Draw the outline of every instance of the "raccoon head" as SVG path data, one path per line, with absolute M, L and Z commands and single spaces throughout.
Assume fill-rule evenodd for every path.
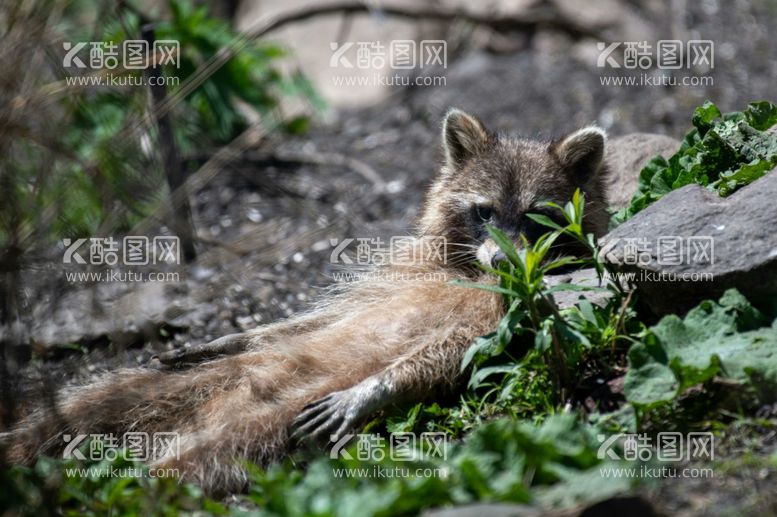
M 447 243 L 446 264 L 453 267 L 468 268 L 474 260 L 491 267 L 505 257 L 486 231 L 486 224 L 500 229 L 520 247 L 522 234 L 530 243 L 550 230 L 526 216 L 531 213 L 542 214 L 563 225 L 563 219 L 558 210 L 545 206 L 545 202 L 551 201 L 563 206 L 578 187 L 585 195 L 584 230 L 598 237 L 606 231 L 608 223 L 603 180 L 606 174 L 604 160 L 606 136 L 603 130 L 594 126 L 583 128 L 557 140 L 544 142 L 509 137 L 492 133 L 476 118 L 454 108 L 445 116 L 442 133 L 445 162 L 427 197 L 420 223 L 422 235 L 444 237 Z M 558 239 L 559 252 L 574 254 L 582 252 L 571 239 Z

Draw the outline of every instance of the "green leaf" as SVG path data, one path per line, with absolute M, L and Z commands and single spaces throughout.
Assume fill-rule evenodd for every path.
M 724 172 L 721 176 L 719 181 L 721 182 L 717 187 L 718 193 L 722 196 L 728 196 L 740 186 L 751 183 L 764 175 L 772 169 L 772 162 L 763 160 L 755 160 L 754 162 L 740 166 L 737 170 Z
M 475 372 L 473 374 L 468 384 L 468 387 L 473 388 L 479 387 L 485 379 L 495 374 L 506 373 L 512 373 L 520 366 L 514 365 L 503 365 L 501 366 L 495 366 L 479 369 Z
M 499 342 L 496 331 L 485 336 L 478 337 L 472 345 L 468 349 L 463 357 L 461 367 L 461 372 L 466 369 L 476 356 L 481 355 L 489 357 L 493 356 L 498 346 Z
M 758 101 L 750 103 L 744 111 L 745 119 L 749 125 L 758 130 L 766 130 L 777 124 L 777 106 L 768 101 Z
M 651 329 L 651 334 L 643 344 L 634 345 L 629 352 L 630 367 L 625 380 L 625 393 L 628 400 L 637 405 L 651 406 L 672 400 L 690 387 L 707 382 L 717 376 L 740 382 L 753 389 L 763 403 L 773 402 L 777 395 L 777 325 L 744 332 L 737 331 L 744 326 L 752 326 L 763 317 L 735 290 L 728 290 L 718 303 L 706 301 L 690 311 L 683 320 L 674 315 L 665 317 Z
M 480 289 L 497 293 L 513 297 L 518 296 L 518 293 L 512 290 L 502 287 L 490 284 L 476 283 L 457 279 L 450 281 L 451 285 L 454 285 L 460 287 Z
M 722 117 L 722 114 L 716 105 L 710 101 L 706 101 L 702 106 L 695 109 L 692 119 L 692 123 L 703 137 L 707 130 L 712 127 L 712 124 L 715 119 Z
M 552 228 L 556 230 L 562 230 L 562 227 L 551 219 L 551 218 L 545 215 L 541 214 L 527 213 L 525 216 L 544 226 Z
M 563 292 L 568 291 L 577 292 L 590 291 L 603 292 L 607 292 L 610 290 L 606 287 L 592 286 L 585 286 L 576 284 L 564 283 L 559 283 L 550 288 L 547 289 L 543 292 L 548 293 Z
M 516 265 L 521 262 L 513 242 L 506 234 L 499 229 L 490 225 L 486 225 L 486 229 L 489 234 L 494 240 L 497 245 L 505 254 L 513 265 Z
M 571 256 L 565 256 L 547 263 L 544 266 L 544 271 L 546 272 L 573 264 L 583 264 L 587 262 L 585 260 L 576 258 Z

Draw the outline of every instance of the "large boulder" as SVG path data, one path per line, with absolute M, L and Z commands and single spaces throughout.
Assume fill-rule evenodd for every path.
M 609 170 L 606 182 L 607 199 L 610 207 L 619 209 L 628 205 L 637 188 L 640 170 L 653 158 L 659 155 L 667 159 L 679 150 L 681 144 L 679 140 L 664 135 L 647 133 L 632 133 L 609 140 L 607 144 L 606 160 Z
M 777 169 L 726 198 L 699 185 L 688 185 L 668 194 L 601 239 L 605 260 L 627 275 L 634 275 L 629 280 L 636 286 L 640 295 L 657 314 L 684 312 L 704 299 L 717 298 L 727 289 L 734 287 L 754 302 L 773 302 L 777 296 L 777 195 Z

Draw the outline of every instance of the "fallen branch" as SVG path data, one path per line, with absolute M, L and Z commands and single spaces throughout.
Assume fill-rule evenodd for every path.
M 598 32 L 579 24 L 575 21 L 552 9 L 539 9 L 527 14 L 482 14 L 470 12 L 461 8 L 447 9 L 441 6 L 421 7 L 382 4 L 379 9 L 372 8 L 361 1 L 352 0 L 308 7 L 295 11 L 277 14 L 263 19 L 220 50 L 200 67 L 180 87 L 160 108 L 160 113 L 165 113 L 180 99 L 186 96 L 254 40 L 289 24 L 320 16 L 335 14 L 372 13 L 411 19 L 426 19 L 450 22 L 461 20 L 489 27 L 499 32 L 506 32 L 518 30 L 530 32 L 543 27 L 562 31 L 577 39 L 588 37 L 599 40 L 604 39 Z
M 449 22 L 460 20 L 488 27 L 500 32 L 519 30 L 532 30 L 542 27 L 563 31 L 575 38 L 588 37 L 602 39 L 598 33 L 551 9 L 546 9 L 524 14 L 484 14 L 472 12 L 461 8 L 447 8 L 439 5 L 429 6 L 394 5 L 382 3 L 376 8 L 362 1 L 346 1 L 320 5 L 314 5 L 295 11 L 281 14 L 262 20 L 245 33 L 250 38 L 258 38 L 283 26 L 315 17 L 334 14 L 377 13 L 384 15 L 413 19 L 425 19 Z

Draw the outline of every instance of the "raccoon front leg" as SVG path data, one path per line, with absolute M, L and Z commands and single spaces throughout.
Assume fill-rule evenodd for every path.
M 200 363 L 224 355 L 235 355 L 248 350 L 258 350 L 263 346 L 279 338 L 299 333 L 312 332 L 324 326 L 333 319 L 329 313 L 310 313 L 289 320 L 264 326 L 244 333 L 237 333 L 228 335 L 209 342 L 203 343 L 186 348 L 181 348 L 162 353 L 152 357 L 152 365 L 163 368 L 169 368 L 184 364 Z
M 462 357 L 469 345 L 482 331 L 464 333 L 436 343 L 425 343 L 413 352 L 397 360 L 382 371 L 348 389 L 334 392 L 306 406 L 292 424 L 292 437 L 297 439 L 316 438 L 329 432 L 331 441 L 337 441 L 349 430 L 366 417 L 373 413 L 394 402 L 415 396 L 422 397 L 432 389 L 446 384 L 451 385 L 454 379 L 459 374 Z
M 211 359 L 221 355 L 233 355 L 245 351 L 250 341 L 250 335 L 244 333 L 240 335 L 236 333 L 221 337 L 215 340 L 186 348 L 181 348 L 162 353 L 153 357 L 154 365 L 158 361 L 163 367 L 170 367 L 184 363 L 196 363 Z

